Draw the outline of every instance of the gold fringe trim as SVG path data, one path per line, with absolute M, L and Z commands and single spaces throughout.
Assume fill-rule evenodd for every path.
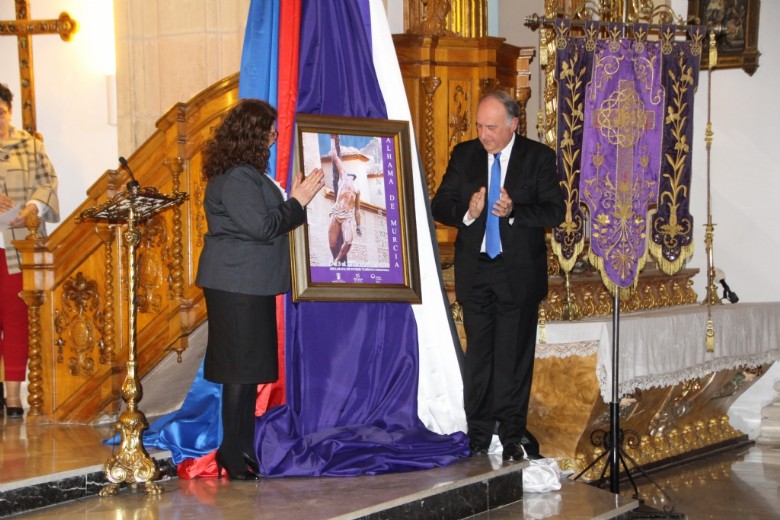
M 579 256 L 584 249 L 585 240 L 583 235 L 583 239 L 578 242 L 574 247 L 574 253 L 572 257 L 564 260 L 562 256 L 562 248 L 560 243 L 550 240 L 551 248 L 558 260 L 562 270 L 565 272 L 571 272 L 574 267 Z
M 620 296 L 621 300 L 628 300 L 637 288 L 639 278 L 638 273 L 645 267 L 647 259 L 647 252 L 640 258 L 637 267 L 637 273 L 630 287 L 620 287 L 609 278 L 604 268 L 604 260 L 593 252 L 590 248 L 588 254 L 588 260 L 599 272 L 606 288 L 614 297 L 616 289 L 620 288 Z
M 683 267 L 685 263 L 692 255 L 694 251 L 694 246 L 693 242 L 681 248 L 679 257 L 675 261 L 671 262 L 665 259 L 662 255 L 662 250 L 661 246 L 651 241 L 649 243 L 649 248 L 650 252 L 656 260 L 658 266 L 665 274 L 672 275 L 677 273 Z

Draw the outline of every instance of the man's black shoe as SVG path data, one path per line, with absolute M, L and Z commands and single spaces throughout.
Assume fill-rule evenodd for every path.
M 544 458 L 540 453 L 529 451 L 527 447 L 523 449 L 524 445 L 519 442 L 504 444 L 503 451 L 503 459 L 507 461 L 516 461 L 525 459 L 532 460 L 538 460 Z
M 522 443 L 517 442 L 513 443 L 509 443 L 503 446 L 503 459 L 507 461 L 516 461 L 523 460 L 525 454 L 521 444 Z
M 522 437 L 520 442 L 525 450 L 528 458 L 534 460 L 538 459 L 543 458 L 540 454 L 540 449 L 538 440 L 528 431 L 526 430 Z
M 526 458 L 529 460 L 539 460 L 545 458 L 545 457 L 538 453 L 531 453 L 527 451 L 526 452 Z
M 474 456 L 481 455 L 485 455 L 488 453 L 488 449 L 489 448 L 478 445 L 474 442 L 470 442 L 469 447 L 471 451 L 471 455 Z

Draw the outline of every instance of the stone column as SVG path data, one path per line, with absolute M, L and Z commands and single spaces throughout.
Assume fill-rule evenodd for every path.
M 217 2 L 202 0 L 115 0 L 115 21 L 117 64 L 117 118 L 120 155 L 130 155 L 149 137 L 155 128 L 156 121 L 177 102 L 185 101 L 217 81 L 239 70 L 244 33 L 250 0 L 221 0 Z

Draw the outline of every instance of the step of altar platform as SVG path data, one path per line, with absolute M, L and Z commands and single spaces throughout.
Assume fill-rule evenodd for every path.
M 536 518 L 601 519 L 617 518 L 638 506 L 635 500 L 620 497 L 584 483 L 563 481 L 561 491 L 522 495 L 522 473 L 525 463 L 504 464 L 497 456 L 466 459 L 447 467 L 409 473 L 343 478 L 301 478 L 267 479 L 256 482 L 231 482 L 226 480 L 204 479 L 187 480 L 168 478 L 157 482 L 164 492 L 158 497 L 147 497 L 140 486 L 123 488 L 116 496 L 103 498 L 95 495 L 106 481 L 89 467 L 84 475 L 53 475 L 50 479 L 16 488 L 10 496 L 26 499 L 25 507 L 36 509 L 15 517 L 23 519 L 83 518 L 87 520 L 125 518 L 183 518 L 211 516 L 223 518 L 377 520 L 443 519 Z M 67 498 L 71 501 L 57 505 L 54 500 Z M 84 487 L 95 496 L 84 496 Z M 41 508 L 45 502 L 54 507 Z
M 21 518 L 51 518 L 58 517 L 113 518 L 117 507 L 126 512 L 131 510 L 146 511 L 154 503 L 155 517 L 164 518 L 175 514 L 180 516 L 188 504 L 195 512 L 207 505 L 219 504 L 220 513 L 228 517 L 246 513 L 248 504 L 258 504 L 260 508 L 248 517 L 273 519 L 284 518 L 298 519 L 319 518 L 358 519 L 453 519 L 466 518 L 518 501 L 522 498 L 522 471 L 527 462 L 505 463 L 495 456 L 466 459 L 446 467 L 408 473 L 342 478 L 303 478 L 263 479 L 257 482 L 231 482 L 227 480 L 203 479 L 186 480 L 175 478 L 175 469 L 166 453 L 153 453 L 161 470 L 161 479 L 156 482 L 163 490 L 163 495 L 149 503 L 142 486 L 123 486 L 117 496 L 103 498 L 97 495 L 106 484 L 102 464 L 44 475 L 0 485 L 0 517 L 22 513 Z
M 103 463 L 49 473 L 43 473 L 37 476 L 4 482 L 0 481 L 0 518 L 43 509 L 81 499 L 95 497 L 107 483 L 104 471 L 105 460 Z M 154 452 L 151 456 L 155 459 L 160 475 L 160 483 L 176 477 L 176 469 L 170 457 L 170 452 Z M 27 461 L 33 465 L 45 464 L 49 454 L 41 453 L 36 460 Z M 3 464 L 4 469 L 13 466 L 13 462 Z M 101 446 L 96 451 L 103 451 Z
M 276 519 L 433 519 L 488 518 L 485 514 L 496 512 L 502 518 L 539 518 L 538 511 L 552 511 L 562 518 L 613 518 L 637 506 L 636 502 L 583 483 L 564 482 L 561 491 L 542 494 L 522 493 L 522 475 L 527 462 L 506 463 L 497 455 L 471 457 L 442 468 L 384 475 L 341 478 L 299 478 L 265 479 L 255 482 L 235 482 L 212 479 L 185 480 L 176 478 L 169 452 L 149 450 L 161 469 L 162 478 L 157 482 L 163 490 L 162 495 L 151 500 L 141 487 L 123 486 L 116 496 L 102 498 L 97 495 L 106 483 L 103 469 L 114 448 L 101 442 L 112 433 L 113 428 L 81 425 L 37 425 L 0 419 L 0 517 L 11 515 L 24 519 L 82 518 L 86 520 L 128 518 L 204 517 Z

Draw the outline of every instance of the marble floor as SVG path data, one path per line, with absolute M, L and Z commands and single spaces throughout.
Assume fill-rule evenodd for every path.
M 664 470 L 651 472 L 652 483 L 640 478 L 637 482 L 643 506 L 629 514 L 615 517 L 620 519 L 675 518 L 694 520 L 712 519 L 723 520 L 767 520 L 780 518 L 780 447 L 761 445 L 749 445 L 715 454 L 699 460 Z M 534 496 L 525 495 L 524 500 L 472 518 L 482 520 L 511 520 L 551 518 L 607 518 L 603 516 L 569 516 L 549 506 L 544 495 Z M 630 483 L 621 483 L 621 496 L 628 499 L 633 493 Z M 564 486 L 561 492 L 560 502 L 571 502 Z M 547 494 L 556 502 L 555 494 Z M 659 514 L 666 511 L 666 515 Z
M 505 474 L 519 469 L 503 463 L 498 456 L 469 458 L 445 468 L 403 474 L 350 478 L 272 479 L 249 483 L 210 479 L 182 480 L 175 478 L 162 481 L 163 494 L 156 498 L 145 495 L 142 490 L 124 486 L 117 496 L 105 498 L 92 496 L 13 516 L 22 519 L 44 518 L 125 519 L 253 518 L 266 519 L 383 518 L 376 504 L 391 504 L 409 496 L 452 487 L 464 482 L 479 482 L 487 474 Z M 648 483 L 640 483 L 640 492 L 647 505 L 659 510 L 674 507 L 674 518 L 707 519 L 735 518 L 746 519 L 780 518 L 780 450 L 765 446 L 750 446 L 714 455 L 699 461 L 652 474 L 661 491 Z M 0 502 L 11 493 L 40 482 L 65 480 L 71 476 L 100 471 L 113 450 L 100 442 L 112 433 L 112 428 L 77 425 L 28 424 L 24 421 L 0 418 Z M 560 491 L 543 494 L 526 494 L 522 501 L 472 516 L 478 520 L 549 518 L 583 519 L 630 518 L 626 514 L 637 506 L 627 485 L 622 485 L 620 496 L 581 482 L 564 481 Z M 420 495 L 421 508 L 427 506 L 426 498 Z M 151 453 L 156 457 L 165 458 L 167 453 Z M 453 518 L 442 512 L 441 519 Z

